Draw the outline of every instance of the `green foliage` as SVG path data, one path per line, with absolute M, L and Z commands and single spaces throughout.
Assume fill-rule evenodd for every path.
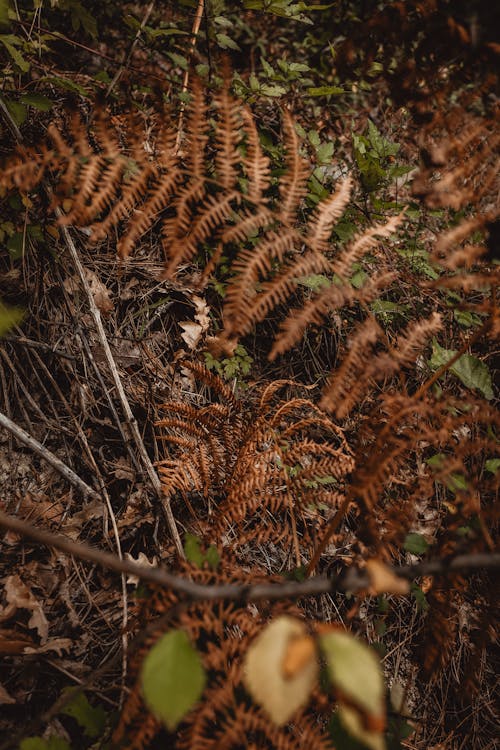
M 104 730 L 107 716 L 106 712 L 102 706 L 92 706 L 83 691 L 70 688 L 69 690 L 76 693 L 71 701 L 61 710 L 61 714 L 74 718 L 83 731 L 85 736 L 93 739 L 101 736 Z
M 243 345 L 238 344 L 235 349 L 233 356 L 218 360 L 209 352 L 204 353 L 206 368 L 215 372 L 226 380 L 236 379 L 241 380 L 249 374 L 253 363 L 253 359 L 248 353 Z
M 0 300 L 0 337 L 4 336 L 12 327 L 20 323 L 24 316 L 24 312 L 20 308 L 7 305 Z
M 147 655 L 142 666 L 141 677 L 143 697 L 148 708 L 172 731 L 200 698 L 206 682 L 206 676 L 198 654 L 191 644 L 185 632 L 180 630 L 172 630 L 160 638 Z
M 211 569 L 216 570 L 220 562 L 220 556 L 218 550 L 214 545 L 210 545 L 204 553 L 200 541 L 195 535 L 189 533 L 185 535 L 184 550 L 187 560 L 197 567 L 202 569 L 206 563 Z
M 487 400 L 493 399 L 493 388 L 491 375 L 486 364 L 472 355 L 464 354 L 449 367 L 449 371 L 455 375 L 467 388 L 479 390 Z M 446 349 L 440 346 L 434 338 L 432 346 L 432 355 L 429 361 L 429 365 L 434 371 L 445 365 L 457 354 L 457 350 Z
M 425 538 L 420 534 L 412 532 L 407 534 L 405 541 L 403 546 L 406 551 L 416 555 L 421 555 L 425 553 L 428 549 L 429 545 Z
M 39 736 L 31 737 L 23 739 L 19 745 L 19 750 L 71 750 L 70 746 L 64 738 L 54 735 L 53 735 L 46 739 Z
M 411 171 L 412 167 L 394 164 L 394 158 L 400 150 L 400 144 L 390 141 L 381 134 L 371 120 L 369 120 L 367 130 L 364 135 L 353 134 L 354 158 L 359 171 L 364 190 L 368 193 L 373 193 L 385 186 L 394 179 L 405 175 Z

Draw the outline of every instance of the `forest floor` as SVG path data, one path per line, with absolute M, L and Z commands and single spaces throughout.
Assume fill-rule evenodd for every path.
M 339 366 L 364 308 L 335 310 L 322 324 L 310 327 L 298 345 L 271 363 L 267 358 L 281 308 L 242 339 L 234 355 L 212 355 L 206 338 L 217 334 L 228 276 L 222 268 L 201 291 L 185 276 L 176 281 L 162 279 L 164 260 L 159 237 L 154 230 L 141 236 L 127 261 L 117 259 L 115 236 L 91 248 L 85 229 L 61 230 L 40 194 L 23 206 L 3 192 L 7 220 L 25 220 L 22 252 L 1 251 L 2 300 L 23 310 L 22 317 L 0 343 L 0 411 L 37 441 L 38 449 L 23 445 L 13 430 L 0 430 L 0 509 L 33 525 L 136 561 L 185 572 L 160 490 L 151 475 L 170 454 L 156 425 L 165 415 L 165 401 L 207 409 L 214 392 L 184 364 L 186 360 L 206 364 L 241 404 L 242 421 L 252 421 L 264 387 L 279 379 L 288 380 L 286 395 L 318 403 L 328 373 Z M 143 585 L 57 549 L 41 546 L 9 530 L 0 538 L 0 748 L 17 747 L 23 738 L 58 736 L 73 748 L 105 747 L 130 690 L 127 662 L 134 664 L 134 635 L 147 624 L 136 620 Z M 395 103 L 385 82 L 378 79 L 339 104 L 335 98 L 305 97 L 291 81 L 283 99 L 257 96 L 250 103 L 277 175 L 282 168 L 281 107 L 291 109 L 312 174 L 303 213 L 341 176 L 351 175 L 356 182 L 348 208 L 336 228 L 335 242 L 345 243 L 375 220 L 407 209 L 402 230 L 382 246 L 396 279 L 396 290 L 370 309 L 392 343 L 408 323 L 438 311 L 445 322 L 438 339 L 441 347 L 452 356 L 481 325 L 486 295 L 431 288 L 436 275 L 432 259 L 437 237 L 466 214 L 427 206 L 412 194 L 412 183 L 422 172 L 423 129 L 408 108 Z M 488 750 L 497 747 L 494 650 L 488 639 L 494 585 L 486 572 L 434 584 L 432 577 L 423 578 L 406 597 L 326 595 L 297 604 L 309 621 L 340 622 L 375 646 L 382 659 L 393 726 L 392 747 L 425 750 L 445 748 Z M 232 524 L 217 539 L 209 534 L 221 498 L 219 485 L 208 492 L 176 493 L 170 508 L 181 543 L 196 536 L 195 549 L 229 546 L 240 571 L 282 575 L 308 565 L 314 549 L 295 532 L 279 542 L 253 543 Z M 440 540 L 442 557 L 467 550 L 455 540 L 457 494 L 436 480 L 432 496 L 424 493 L 405 529 L 418 545 L 389 543 L 386 556 L 395 564 L 411 564 L 425 557 L 426 546 Z M 156 111 L 157 87 L 176 86 L 156 80 L 144 95 L 135 84 L 141 66 L 145 76 L 183 78 L 172 58 L 146 54 L 140 46 L 132 55 L 123 85 L 108 114 L 120 125 L 130 86 L 146 141 L 162 117 L 171 117 L 172 132 L 178 132 L 179 108 L 173 105 L 169 115 Z M 320 558 L 319 570 L 332 572 L 359 561 L 370 549 L 362 510 L 349 513 Z M 411 392 L 432 377 L 430 345 L 410 371 L 368 393 L 357 410 L 339 422 L 347 441 L 355 445 L 358 434 L 377 409 L 379 395 L 402 383 Z M 102 59 L 79 49 L 69 70 L 56 55 L 50 73 L 95 90 Z M 410 497 L 410 471 L 425 483 L 428 457 L 423 441 L 402 471 L 386 489 L 390 496 Z M 282 20 L 267 17 L 261 40 L 268 60 L 286 59 L 290 41 L 282 32 Z M 54 108 L 22 123 L 22 134 L 27 143 L 37 142 L 49 122 L 66 119 L 66 98 L 60 93 Z M 441 387 L 456 399 L 483 396 L 489 380 L 469 384 L 449 373 Z M 363 142 L 368 149 L 377 141 L 387 150 L 374 162 L 376 189 L 366 190 L 373 175 L 358 155 Z M 115 28 L 95 51 L 118 59 L 129 47 Z M 91 704 L 65 712 L 61 698 L 66 688 L 82 686 Z M 248 82 L 255 69 L 256 41 L 249 58 L 237 53 L 231 63 L 241 80 Z M 473 354 L 494 373 L 495 353 L 491 340 L 480 338 Z M 461 519 L 462 526 L 479 551 L 495 535 Z M 86 496 L 49 461 L 52 455 L 74 472 L 94 493 Z M 447 654 L 430 656 L 439 626 L 448 633 Z M 353 267 L 352 284 L 362 283 L 375 261 Z M 78 106 L 88 116 L 90 99 L 79 97 Z M 323 700 L 317 713 L 319 724 L 327 713 Z M 307 46 L 292 51 L 307 61 Z M 482 201 L 498 201 L 493 189 Z M 429 617 L 430 602 L 436 607 L 437 619 Z M 284 522 L 276 511 L 276 528 Z

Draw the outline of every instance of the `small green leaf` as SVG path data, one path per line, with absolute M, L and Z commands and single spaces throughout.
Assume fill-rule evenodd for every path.
M 206 676 L 198 654 L 191 644 L 185 632 L 181 630 L 172 630 L 164 635 L 147 654 L 142 667 L 141 675 L 142 691 L 146 705 L 158 718 L 162 720 L 170 731 L 174 730 L 183 718 L 199 699 L 205 686 Z
M 19 750 L 71 750 L 70 746 L 64 738 L 53 735 L 47 739 L 45 739 L 39 736 L 26 738 L 21 741 L 19 745 Z
M 24 311 L 19 307 L 11 307 L 0 302 L 0 338 L 6 334 L 12 328 L 20 323 L 24 316 Z
M 3 100 L 11 116 L 14 121 L 18 126 L 22 125 L 25 121 L 27 116 L 27 112 L 26 108 L 22 103 L 11 100 Z
M 10 257 L 14 260 L 19 260 L 23 256 L 25 245 L 25 237 L 23 232 L 16 232 L 7 240 L 6 246 L 9 252 Z
M 315 291 L 331 286 L 331 280 L 326 276 L 322 274 L 311 274 L 306 276 L 298 278 L 296 281 L 300 285 Z
M 317 97 L 322 96 L 338 95 L 346 93 L 341 87 L 336 86 L 323 86 L 319 87 L 311 87 L 307 89 L 307 93 L 311 96 Z
M 28 72 L 30 68 L 30 64 L 21 54 L 17 48 L 21 39 L 14 35 L 10 34 L 8 35 L 0 35 L 0 41 L 5 47 L 15 63 L 22 72 Z
M 333 155 L 334 147 L 333 142 L 325 142 L 318 147 L 316 151 L 316 159 L 319 164 L 330 164 Z
M 47 97 L 41 94 L 31 93 L 33 94 L 25 94 L 20 97 L 21 102 L 26 105 L 32 106 L 41 111 L 48 111 L 54 106 L 54 102 L 53 102 Z
M 194 535 L 188 533 L 185 537 L 184 550 L 187 560 L 200 569 L 203 568 L 204 558 L 199 539 Z
M 227 35 L 223 33 L 216 33 L 216 39 L 219 47 L 223 49 L 230 49 L 240 51 L 239 45 Z
M 96 738 L 102 735 L 106 721 L 106 712 L 102 706 L 92 706 L 83 691 L 78 691 L 72 700 L 62 709 L 61 713 L 74 718 L 83 730 L 85 735 L 90 738 Z
M 428 549 L 429 545 L 425 538 L 421 534 L 415 533 L 408 533 L 403 546 L 406 551 L 416 555 L 420 555 L 425 553 Z
M 450 366 L 449 371 L 456 375 L 465 386 L 469 388 L 476 388 L 490 401 L 493 397 L 492 378 L 486 364 L 477 358 L 467 354 L 464 354 L 455 362 Z M 435 371 L 449 362 L 458 353 L 454 350 L 449 350 L 441 347 L 434 338 L 432 355 L 428 365 Z
M 0 0 L 0 28 L 4 28 L 10 25 L 9 11 L 10 7 L 10 0 Z
M 88 91 L 84 87 L 72 80 L 59 76 L 46 76 L 39 79 L 39 82 L 45 82 L 53 84 L 55 86 L 64 90 L 68 90 L 72 92 L 77 93 L 84 97 L 88 97 L 89 95 Z
M 494 458 L 495 459 L 490 459 L 486 460 L 485 465 L 485 469 L 491 473 L 494 474 L 500 469 L 500 459 Z
M 428 610 L 429 606 L 426 597 L 424 593 L 418 585 L 412 582 L 410 587 L 411 589 L 411 593 L 415 600 L 419 611 L 424 612 Z
M 220 555 L 217 549 L 214 545 L 210 545 L 206 552 L 205 559 L 209 566 L 212 570 L 216 570 L 218 568 L 220 561 Z

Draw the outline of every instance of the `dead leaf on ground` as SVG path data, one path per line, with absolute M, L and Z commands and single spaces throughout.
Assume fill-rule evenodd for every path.
M 33 654 L 35 653 L 40 654 L 50 652 L 55 652 L 60 658 L 64 652 L 69 652 L 73 644 L 73 640 L 66 638 L 55 638 L 48 640 L 45 644 L 38 646 L 29 646 L 25 647 L 23 653 L 28 654 Z
M 0 621 L 9 619 L 16 613 L 18 609 L 29 609 L 32 613 L 27 627 L 36 629 L 40 637 L 42 644 L 46 642 L 48 638 L 48 622 L 43 611 L 42 606 L 29 588 L 24 583 L 18 575 L 12 575 L 4 579 L 4 593 L 7 605 L 0 609 Z
M 146 567 L 153 568 L 157 567 L 157 560 L 156 556 L 153 557 L 151 562 L 148 558 L 143 552 L 139 552 L 138 558 L 134 558 L 134 556 L 128 553 L 125 554 L 125 558 L 130 561 L 135 562 Z M 137 586 L 140 581 L 139 577 L 132 574 L 130 574 L 127 578 L 126 584 L 131 584 Z
M 16 700 L 11 696 L 3 686 L 0 682 L 0 705 L 5 704 L 15 704 Z

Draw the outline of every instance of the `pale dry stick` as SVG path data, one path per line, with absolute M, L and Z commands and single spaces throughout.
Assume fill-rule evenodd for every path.
M 85 497 L 89 497 L 95 500 L 101 501 L 102 499 L 98 492 L 88 485 L 70 468 L 65 464 L 50 451 L 9 418 L 0 412 L 0 426 L 6 429 L 22 443 L 36 453 L 48 463 L 72 485 L 80 490 Z
M 103 325 L 100 311 L 95 301 L 86 277 L 85 271 L 68 228 L 62 224 L 61 232 L 88 300 L 90 311 L 95 323 L 97 331 L 105 356 L 123 411 L 127 425 L 140 456 L 141 462 L 154 489 L 164 509 L 170 531 L 178 553 L 181 558 L 185 557 L 181 540 L 171 508 L 169 499 L 163 497 L 161 483 L 146 449 L 135 418 L 124 390 L 120 377 Z M 63 216 L 62 211 L 57 207 L 55 211 L 58 218 Z
M 153 0 L 147 8 L 140 25 L 133 40 L 128 53 L 124 61 L 116 72 L 106 91 L 106 96 L 107 98 L 121 77 L 126 67 L 128 67 L 130 61 L 135 48 L 139 40 L 143 30 L 147 23 L 155 5 L 155 0 Z
M 188 64 L 184 73 L 181 91 L 181 96 L 187 92 L 189 80 L 189 70 L 190 62 L 195 50 L 196 42 L 204 12 L 204 0 L 199 0 L 191 32 L 190 46 L 188 58 Z M 177 154 L 179 150 L 181 141 L 185 111 L 185 102 L 181 100 L 180 110 L 178 122 L 177 135 L 174 149 L 174 153 Z

